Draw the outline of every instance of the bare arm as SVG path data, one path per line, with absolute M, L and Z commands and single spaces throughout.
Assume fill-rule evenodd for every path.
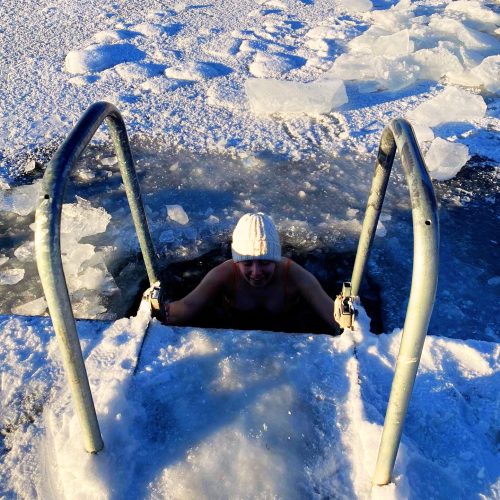
M 340 327 L 334 318 L 334 300 L 328 296 L 315 276 L 299 265 L 292 262 L 291 269 L 291 276 L 299 290 L 303 298 L 309 303 L 322 319 L 334 329 L 338 331 Z
M 180 324 L 185 323 L 193 318 L 207 306 L 216 296 L 222 292 L 228 273 L 228 266 L 224 263 L 209 271 L 195 289 L 182 299 L 164 304 L 166 320 L 167 324 Z

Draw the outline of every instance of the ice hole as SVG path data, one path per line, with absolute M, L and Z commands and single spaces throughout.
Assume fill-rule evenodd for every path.
M 342 280 L 351 273 L 355 256 L 353 252 L 341 253 L 325 248 L 319 248 L 309 252 L 289 246 L 283 246 L 283 252 L 284 256 L 303 266 L 317 278 L 329 296 L 333 298 L 341 292 Z M 231 257 L 230 244 L 227 242 L 195 259 L 172 263 L 161 273 L 161 280 L 167 301 L 179 300 L 193 290 L 200 282 L 207 272 Z M 271 325 L 265 330 L 293 333 L 331 333 L 331 327 L 324 322 L 311 307 L 301 303 L 304 310 L 300 315 L 299 323 L 295 322 L 291 325 L 286 322 Z M 364 284 L 360 299 L 371 320 L 371 332 L 376 333 L 383 333 L 383 328 L 380 298 L 380 287 L 368 276 Z M 234 328 L 210 314 L 210 308 L 207 309 L 188 325 L 203 328 Z M 135 314 L 139 306 L 142 296 L 142 292 L 136 296 L 127 314 L 131 315 Z M 140 288 L 143 292 L 149 285 L 145 277 Z M 255 330 L 250 324 L 246 329 L 243 324 L 239 329 Z

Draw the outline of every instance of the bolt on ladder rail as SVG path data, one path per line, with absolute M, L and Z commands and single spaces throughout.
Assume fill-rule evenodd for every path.
M 150 284 L 158 281 L 158 264 L 143 205 L 133 159 L 124 122 L 118 110 L 114 105 L 104 102 L 97 102 L 89 107 L 50 161 L 44 174 L 41 193 L 37 204 L 36 217 L 35 245 L 38 270 L 54 327 L 62 354 L 64 365 L 83 435 L 85 449 L 93 454 L 99 452 L 104 446 L 100 431 L 74 319 L 61 259 L 60 234 L 62 204 L 67 180 L 73 167 L 104 120 L 106 120 L 113 143 L 145 264 Z
M 356 255 L 351 282 L 351 296 L 357 296 L 376 229 L 396 151 L 399 151 L 411 198 L 414 242 L 412 281 L 400 348 L 397 359 L 373 481 L 377 485 L 384 485 L 390 482 L 402 433 L 404 421 L 412 391 L 436 295 L 439 259 L 439 224 L 436 200 L 433 187 L 411 125 L 405 119 L 396 119 L 384 128 L 380 142 L 375 170 Z

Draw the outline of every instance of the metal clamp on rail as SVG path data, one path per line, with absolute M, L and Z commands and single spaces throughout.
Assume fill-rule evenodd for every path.
M 340 302 L 339 307 L 340 309 L 337 314 L 339 324 L 342 329 L 346 328 L 351 329 L 353 328 L 354 320 L 357 314 L 357 311 L 354 306 L 354 298 L 351 293 L 351 282 L 344 282 L 343 284 L 342 291 L 340 297 Z
M 66 183 L 71 170 L 104 120 L 107 122 L 114 146 L 138 238 L 150 283 L 158 282 L 157 259 L 149 230 L 125 125 L 120 114 L 114 105 L 104 102 L 98 102 L 89 107 L 49 163 L 45 172 L 36 213 L 35 247 L 38 270 L 52 321 L 58 340 L 77 415 L 82 429 L 85 448 L 88 452 L 96 453 L 104 447 L 100 431 L 83 358 L 62 264 L 60 242 L 61 213 Z

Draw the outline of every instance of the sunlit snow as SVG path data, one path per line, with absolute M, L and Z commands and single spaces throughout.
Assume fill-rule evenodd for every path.
M 163 4 L 150 0 L 39 3 L 5 0 L 0 11 L 1 76 L 0 171 L 0 498 L 499 498 L 498 429 L 499 425 L 498 213 L 500 13 L 496 4 L 487 1 L 251 0 Z M 354 328 L 339 337 L 166 327 L 153 320 L 145 304 L 129 318 L 123 317 L 142 291 L 146 276 L 115 155 L 103 126 L 69 180 L 62 210 L 61 252 L 74 315 L 81 342 L 106 450 L 94 457 L 84 452 L 52 325 L 36 268 L 33 237 L 35 212 L 42 174 L 50 157 L 88 106 L 98 100 L 112 101 L 123 114 L 132 143 L 147 217 L 162 267 L 226 248 L 233 225 L 244 212 L 265 211 L 275 219 L 285 247 L 310 256 L 305 265 L 320 277 L 327 267 L 340 266 L 343 279 L 349 279 L 382 130 L 393 118 L 407 118 L 413 126 L 437 192 L 441 224 L 441 264 L 438 292 L 391 485 L 372 489 L 371 481 L 398 350 L 411 277 L 412 253 L 411 211 L 404 175 L 396 161 L 365 277 L 381 304 L 385 335 L 373 335 L 363 307 Z

